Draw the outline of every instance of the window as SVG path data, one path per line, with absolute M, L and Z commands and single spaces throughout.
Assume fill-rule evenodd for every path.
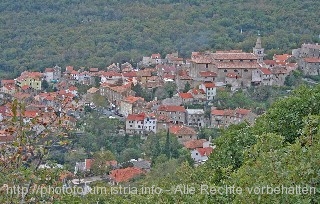
M 139 126 L 138 124 L 138 128 L 141 128 L 140 124 Z
M 208 64 L 206 64 L 205 67 L 208 68 Z
M 178 138 L 182 138 L 182 136 L 178 136 Z
M 230 60 L 230 62 L 233 62 L 233 60 Z
M 132 127 L 132 125 L 129 126 Z
M 235 69 L 234 72 L 238 72 L 239 71 Z
M 198 155 L 198 153 L 195 154 Z
M 244 72 L 248 72 L 248 69 L 245 69 Z
M 224 71 L 225 72 L 227 72 L 226 68 Z

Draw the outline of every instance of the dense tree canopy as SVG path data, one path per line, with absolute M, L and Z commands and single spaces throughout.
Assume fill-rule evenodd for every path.
M 71 65 L 78 67 L 97 67 L 104 68 L 113 62 L 128 62 L 136 63 L 142 56 L 157 52 L 163 55 L 169 52 L 177 51 L 184 57 L 189 57 L 192 51 L 211 49 L 243 49 L 250 52 L 254 44 L 259 30 L 262 36 L 263 45 L 271 56 L 275 53 L 290 52 L 290 49 L 299 47 L 303 42 L 318 42 L 319 29 L 320 22 L 318 16 L 319 1 L 310 0 L 304 1 L 259 1 L 239 1 L 181 0 L 177 1 L 167 0 L 151 1 L 147 0 L 131 1 L 126 0 L 110 1 L 95 0 L 91 1 L 84 1 L 80 0 L 70 1 L 59 0 L 55 1 L 15 1 L 3 0 L 0 4 L 0 47 L 2 51 L 0 57 L 0 68 L 2 75 L 16 75 L 23 70 L 30 69 L 40 70 L 58 64 L 62 66 Z

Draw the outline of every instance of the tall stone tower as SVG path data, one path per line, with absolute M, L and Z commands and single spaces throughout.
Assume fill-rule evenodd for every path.
M 255 47 L 253 47 L 253 53 L 257 56 L 258 60 L 257 58 L 258 63 L 262 63 L 263 62 L 263 58 L 265 54 L 264 53 L 264 48 L 262 48 L 261 39 L 260 34 L 257 39 Z

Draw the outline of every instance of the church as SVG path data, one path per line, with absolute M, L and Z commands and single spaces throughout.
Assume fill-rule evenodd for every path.
M 243 52 L 242 50 L 230 50 L 226 51 L 206 52 L 193 52 L 191 56 L 190 65 L 189 75 L 196 81 L 203 81 L 203 73 L 211 73 L 212 76 L 216 76 L 214 80 L 215 83 L 220 82 L 226 84 L 230 84 L 234 87 L 250 87 L 253 83 L 253 73 L 259 69 L 263 63 L 264 49 L 261 44 L 261 37 L 259 36 L 256 42 L 255 46 L 252 53 Z

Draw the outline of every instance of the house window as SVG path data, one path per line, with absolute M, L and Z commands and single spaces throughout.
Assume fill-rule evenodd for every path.
M 248 72 L 248 69 L 245 69 L 244 72 Z
M 208 68 L 208 64 L 206 64 L 205 67 Z
M 139 128 L 142 126 L 138 125 L 138 129 Z
M 178 136 L 178 138 L 182 138 L 182 136 Z
M 225 72 L 227 72 L 226 68 L 224 71 Z
M 238 72 L 239 71 L 235 69 L 234 72 Z
M 129 126 L 132 127 L 132 125 Z
M 195 154 L 198 155 L 198 153 Z

